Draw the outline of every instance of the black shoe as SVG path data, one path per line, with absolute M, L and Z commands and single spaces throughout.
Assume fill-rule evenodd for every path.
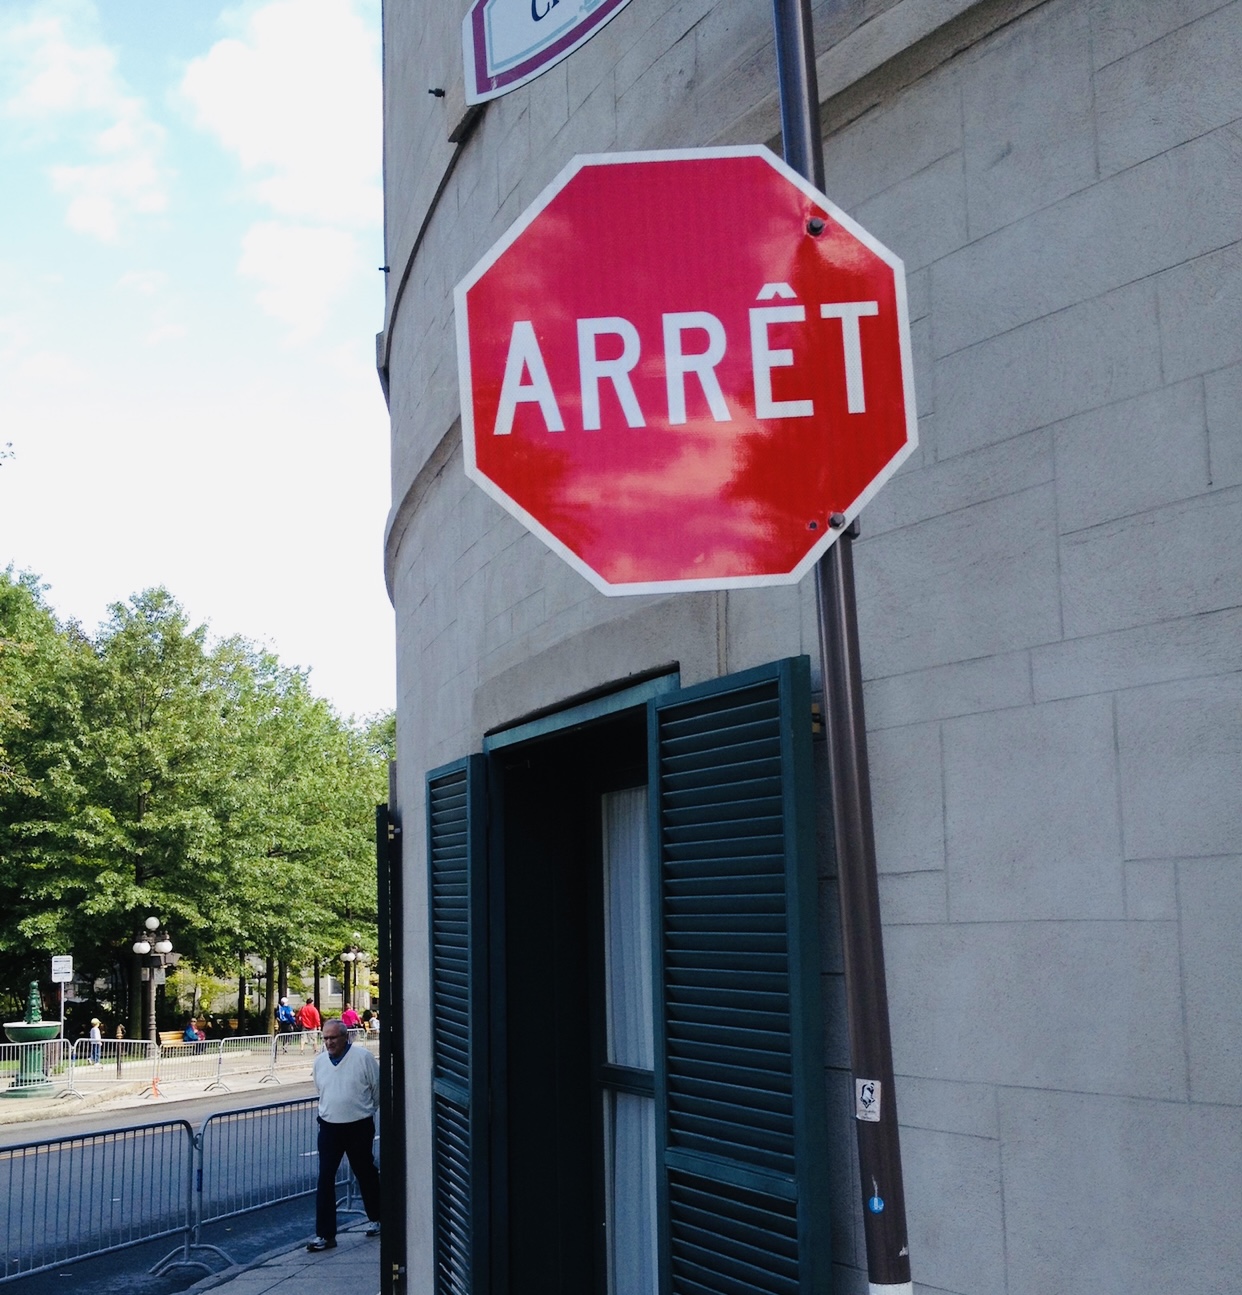
M 335 1238 L 317 1237 L 306 1245 L 306 1250 L 313 1252 L 326 1251 L 337 1247 L 337 1242 Z

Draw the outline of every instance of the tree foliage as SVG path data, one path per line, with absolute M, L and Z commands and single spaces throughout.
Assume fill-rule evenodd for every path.
M 166 922 L 183 957 L 207 971 L 236 975 L 239 958 L 253 953 L 291 964 L 341 951 L 354 930 L 374 927 L 373 805 L 384 798 L 393 731 L 390 715 L 356 725 L 311 693 L 305 675 L 239 637 L 209 644 L 205 626 L 193 626 L 167 589 L 150 589 L 114 605 L 96 636 L 57 622 L 35 577 L 0 571 L 0 985 L 15 994 L 28 979 L 44 979 L 52 953 L 73 952 L 77 972 L 110 979 L 123 999 L 132 971 L 128 948 L 143 917 L 154 913 Z

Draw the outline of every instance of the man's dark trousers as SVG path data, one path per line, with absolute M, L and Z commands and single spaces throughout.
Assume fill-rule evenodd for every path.
M 366 1215 L 371 1220 L 379 1220 L 381 1211 L 379 1175 L 373 1160 L 374 1119 L 369 1117 L 351 1123 L 332 1123 L 318 1119 L 318 1140 L 319 1174 L 316 1199 L 316 1234 L 326 1239 L 334 1239 L 337 1232 L 337 1218 L 335 1176 L 342 1158 L 346 1157 L 359 1186 Z

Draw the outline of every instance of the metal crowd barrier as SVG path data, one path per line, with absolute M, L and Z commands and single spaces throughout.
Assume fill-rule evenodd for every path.
M 58 1085 L 68 1065 L 69 1045 L 63 1040 L 56 1039 L 48 1041 L 29 1043 L 0 1043 L 0 1086 L 25 1092 L 29 1096 L 37 1096 L 39 1092 Z
M 202 1243 L 200 1230 L 207 1225 L 316 1192 L 318 1172 L 316 1098 L 307 1098 L 213 1115 L 204 1121 L 199 1133 L 200 1162 L 194 1228 L 184 1256 L 193 1251 L 210 1251 L 232 1265 L 233 1260 L 222 1248 Z M 343 1160 L 335 1178 L 338 1189 L 344 1187 L 344 1200 L 338 1200 L 338 1213 L 360 1212 L 354 1207 L 356 1186 L 347 1162 Z M 247 1171 L 241 1180 L 229 1167 L 244 1162 Z
M 102 1093 L 120 1082 L 150 1084 L 155 1059 L 159 1053 L 145 1040 L 123 1040 L 107 1039 L 94 1043 L 87 1039 L 79 1039 L 67 1045 L 66 1065 L 63 1073 L 64 1085 L 57 1096 L 71 1098 L 82 1098 L 91 1093 Z
M 0 1283 L 80 1260 L 178 1233 L 188 1234 L 192 1222 L 194 1135 L 187 1121 L 179 1120 L 21 1145 L 0 1151 L 0 1253 L 5 1258 Z
M 140 1083 L 151 1096 L 162 1096 L 160 1085 L 198 1083 L 207 1091 L 230 1091 L 230 1079 L 258 1074 L 260 1084 L 281 1083 L 283 1078 L 307 1079 L 314 1055 L 322 1046 L 321 1031 L 306 1031 L 289 1034 L 238 1036 L 188 1043 L 153 1045 L 146 1040 L 54 1040 L 40 1043 L 0 1044 L 0 1089 L 24 1089 L 29 1097 L 44 1093 L 74 1100 L 101 1093 L 120 1083 Z M 351 1030 L 351 1041 L 378 1052 L 378 1031 Z
M 212 1255 L 231 1265 L 232 1259 L 222 1248 L 202 1242 L 203 1226 L 314 1193 L 317 1179 L 316 1098 L 305 1098 L 208 1116 L 196 1136 L 188 1121 L 176 1120 L 21 1145 L 0 1150 L 0 1284 L 70 1263 L 178 1234 L 179 1244 L 150 1269 L 160 1274 L 178 1266 L 215 1271 L 204 1256 Z M 345 1160 L 336 1176 L 337 1187 L 346 1189 L 338 1208 L 354 1210 L 354 1183 Z
M 140 1082 L 154 1096 L 160 1096 L 161 1083 L 202 1083 L 204 1091 L 230 1091 L 229 1079 L 246 1075 L 261 1074 L 260 1083 L 280 1083 L 283 1078 L 306 1078 L 314 1055 L 321 1047 L 321 1031 L 307 1031 L 285 1035 L 230 1036 L 223 1039 L 152 1046 L 147 1040 L 57 1041 L 41 1044 L 4 1045 L 13 1053 L 10 1063 L 15 1065 L 20 1048 L 39 1058 L 41 1073 L 59 1090 L 58 1097 L 77 1098 L 103 1091 L 119 1082 Z M 378 1047 L 378 1032 L 351 1031 L 351 1039 L 373 1049 Z M 5 1057 L 0 1053 L 0 1074 Z

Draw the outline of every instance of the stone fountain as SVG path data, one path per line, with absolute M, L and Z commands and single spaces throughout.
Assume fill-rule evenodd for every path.
M 28 1047 L 20 1049 L 19 1070 L 12 1084 L 0 1096 L 7 1098 L 45 1096 L 53 1092 L 53 1086 L 46 1072 L 46 1049 Z M 24 1021 L 3 1023 L 5 1032 L 10 1042 L 23 1044 L 46 1042 L 57 1038 L 60 1032 L 60 1022 L 43 1022 L 37 981 L 30 982 Z

